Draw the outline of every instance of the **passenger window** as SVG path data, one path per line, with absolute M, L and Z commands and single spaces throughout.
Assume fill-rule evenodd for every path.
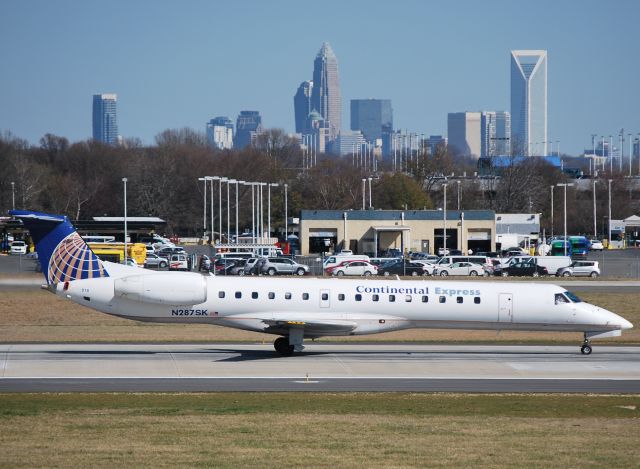
M 480 297 L 474 297 L 474 303 L 476 304 L 480 304 L 481 300 L 480 302 Z
M 322 293 L 322 300 L 326 301 L 327 299 L 328 301 L 329 297 L 328 293 Z
M 252 299 L 258 299 L 258 292 L 252 292 Z
M 463 297 L 459 296 L 458 298 L 457 296 L 457 303 L 461 304 L 462 302 L 463 304 Z
M 340 301 L 344 301 L 345 299 L 345 295 L 341 293 L 341 294 L 338 295 L 338 300 Z
M 379 295 L 377 294 L 373 294 L 372 297 L 372 301 L 376 302 L 379 301 Z
M 444 296 L 440 296 L 439 299 L 439 303 L 445 303 L 446 301 L 446 297 Z
M 286 300 L 290 300 L 292 298 L 292 294 L 290 292 L 286 292 L 285 294 L 285 298 Z
M 270 299 L 274 299 L 275 297 L 275 293 L 273 292 L 269 292 L 268 294 L 268 298 Z
M 362 299 L 362 295 L 360 294 L 356 294 L 355 297 L 355 301 L 361 301 Z
M 412 300 L 412 296 L 410 295 L 406 295 L 405 298 L 405 302 L 411 302 Z
M 422 297 L 422 301 L 423 303 L 427 303 L 428 301 L 428 297 L 427 295 L 423 295 Z
M 219 291 L 218 296 L 220 298 L 224 298 L 225 296 L 225 292 L 223 291 Z
M 309 294 L 307 293 L 303 293 L 302 295 L 302 299 L 304 300 L 308 300 L 309 298 Z
M 236 291 L 235 294 L 235 298 L 240 299 L 242 297 L 242 293 L 240 291 Z
M 395 295 L 389 295 L 389 302 L 395 302 Z

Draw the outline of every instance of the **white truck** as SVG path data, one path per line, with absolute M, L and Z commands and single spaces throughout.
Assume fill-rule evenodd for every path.
M 515 263 L 532 259 L 534 263 L 547 269 L 549 275 L 555 275 L 560 268 L 571 266 L 572 261 L 570 256 L 515 256 L 509 258 L 502 262 L 499 268 L 506 267 Z

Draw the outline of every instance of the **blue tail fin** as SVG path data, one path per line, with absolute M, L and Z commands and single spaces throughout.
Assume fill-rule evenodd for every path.
M 39 259 L 46 279 L 49 284 L 53 284 L 80 279 L 84 279 L 109 276 L 101 261 L 90 249 L 84 241 L 77 233 L 67 217 L 30 211 L 16 210 L 8 212 L 23 222 L 24 226 L 28 229 L 35 244 Z

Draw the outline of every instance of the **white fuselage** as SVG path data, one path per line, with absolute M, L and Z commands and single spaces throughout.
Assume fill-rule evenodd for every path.
M 105 263 L 111 276 L 106 278 L 76 280 L 57 287 L 57 293 L 85 306 L 110 314 L 141 321 L 193 323 L 207 323 L 254 331 L 285 335 L 293 326 L 303 329 L 304 337 L 312 337 L 369 334 L 411 328 L 440 328 L 463 329 L 575 331 L 587 332 L 594 336 L 619 335 L 621 330 L 633 327 L 625 319 L 607 310 L 587 303 L 571 301 L 564 288 L 552 284 L 514 282 L 409 280 L 246 277 L 208 277 L 193 273 L 151 272 L 137 268 Z M 558 295 L 566 300 L 558 303 Z

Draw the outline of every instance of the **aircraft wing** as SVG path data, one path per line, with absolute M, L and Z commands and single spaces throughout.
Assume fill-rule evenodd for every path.
M 316 334 L 326 334 L 347 333 L 353 331 L 357 326 L 356 322 L 351 321 L 332 319 L 312 319 L 306 320 L 299 318 L 292 317 L 288 318 L 264 319 L 261 321 L 268 326 L 265 330 L 265 332 L 281 333 L 292 329 L 302 329 L 306 332 Z

